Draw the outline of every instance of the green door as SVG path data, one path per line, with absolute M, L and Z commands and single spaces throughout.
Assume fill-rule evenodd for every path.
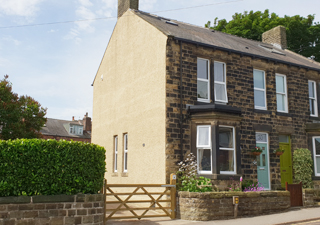
M 269 161 L 268 141 L 268 137 L 267 133 L 256 133 L 256 146 L 261 148 L 262 149 L 262 153 L 258 156 L 257 157 L 257 171 L 258 181 L 260 184 L 260 186 L 263 186 L 265 190 L 270 190 Z
M 285 183 L 288 182 L 288 184 L 292 184 L 293 180 L 292 175 L 292 162 L 290 138 L 289 136 L 281 135 L 279 137 L 279 148 L 285 150 L 283 154 L 280 157 L 280 164 L 281 182 L 281 186 L 284 187 L 285 187 Z

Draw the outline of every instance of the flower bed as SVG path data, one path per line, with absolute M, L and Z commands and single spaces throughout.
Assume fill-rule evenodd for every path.
M 213 220 L 234 218 L 234 213 L 233 196 L 239 196 L 238 217 L 251 216 L 276 213 L 286 211 L 290 208 L 290 193 L 287 191 L 274 191 L 252 192 L 213 192 L 195 193 L 182 191 L 178 193 L 177 208 L 177 214 L 178 218 L 187 220 L 206 221 Z

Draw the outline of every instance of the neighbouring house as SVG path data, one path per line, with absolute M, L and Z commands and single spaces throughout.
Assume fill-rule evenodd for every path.
M 112 183 L 168 183 L 170 173 L 177 172 L 177 162 L 181 161 L 190 152 L 196 154 L 199 174 L 211 179 L 214 184 L 222 186 L 230 180 L 240 178 L 258 180 L 267 189 L 276 189 L 283 188 L 286 181 L 292 183 L 293 176 L 292 165 L 292 152 L 298 148 L 307 148 L 311 151 L 314 162 L 314 171 L 313 178 L 316 188 L 320 186 L 320 124 L 318 99 L 320 95 L 320 64 L 286 49 L 286 29 L 280 26 L 264 33 L 262 42 L 254 41 L 205 28 L 150 14 L 138 10 L 139 0 L 118 0 L 118 20 L 94 80 L 93 119 L 100 122 L 93 123 L 92 142 L 106 148 L 107 168 L 106 178 Z M 257 157 L 252 155 L 251 150 L 257 146 L 263 149 L 262 154 Z M 279 157 L 273 151 L 279 148 L 284 149 L 284 154 Z
M 47 121 L 43 128 L 40 131 L 44 139 L 68 140 L 79 141 L 91 143 L 91 118 L 89 117 L 87 112 L 85 116 L 84 116 L 83 120 L 75 120 L 73 116 L 71 121 L 57 119 L 47 118 Z

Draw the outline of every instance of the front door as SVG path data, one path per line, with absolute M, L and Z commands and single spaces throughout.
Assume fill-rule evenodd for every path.
M 285 135 L 280 135 L 279 138 L 279 148 L 285 150 L 283 154 L 280 157 L 280 162 L 281 182 L 281 186 L 284 187 L 285 187 L 285 182 L 288 182 L 288 184 L 292 184 L 292 161 L 291 150 L 290 137 Z
M 260 156 L 257 156 L 257 171 L 258 181 L 260 184 L 260 186 L 263 186 L 265 190 L 270 190 L 270 183 L 269 164 L 269 160 L 268 141 L 268 134 L 266 133 L 256 133 L 256 146 L 261 148 L 262 150 L 262 154 L 261 152 Z

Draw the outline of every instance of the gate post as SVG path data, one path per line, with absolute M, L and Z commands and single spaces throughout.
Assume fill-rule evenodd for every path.
M 171 198 L 171 219 L 175 219 L 176 217 L 176 186 L 172 187 L 171 188 L 170 192 Z M 176 185 L 176 174 L 172 173 L 171 175 L 170 173 L 170 185 Z
M 104 200 L 103 215 L 103 225 L 106 225 L 106 197 L 107 183 L 107 179 L 104 179 L 103 190 L 103 196 L 104 194 L 103 198 Z

